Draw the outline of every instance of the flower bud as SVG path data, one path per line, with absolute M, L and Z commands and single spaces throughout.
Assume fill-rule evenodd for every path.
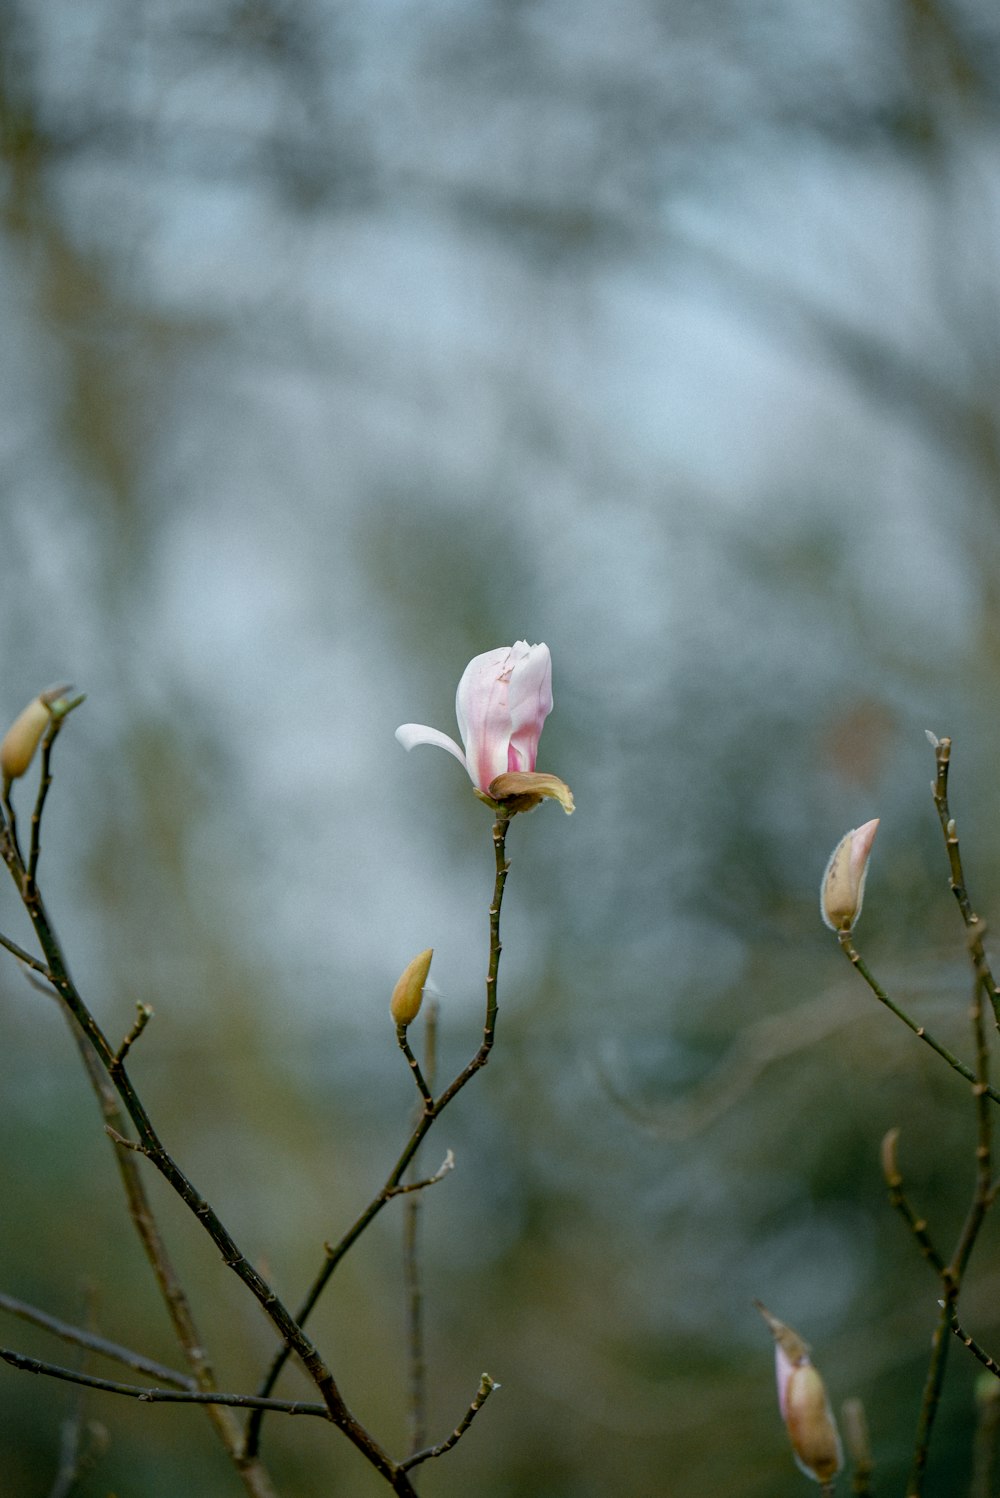
M 760 1302 L 754 1302 L 770 1327 L 776 1343 L 776 1370 L 779 1405 L 797 1465 L 808 1476 L 820 1483 L 829 1484 L 840 1470 L 843 1462 L 841 1443 L 822 1378 L 811 1363 L 808 1345 L 789 1327 L 772 1316 Z
M 861 912 L 866 875 L 872 846 L 879 824 L 879 819 L 874 819 L 846 834 L 837 845 L 828 863 L 821 885 L 821 914 L 826 924 L 835 931 L 846 932 L 851 931 Z
M 412 960 L 403 971 L 394 988 L 390 1004 L 391 1013 L 396 1025 L 406 1027 L 415 1020 L 419 1012 L 433 954 L 433 949 L 426 949 Z
M 32 700 L 16 719 L 4 736 L 0 748 L 0 773 L 6 785 L 25 774 L 30 765 L 41 739 L 51 720 L 50 709 L 40 695 Z
M 52 720 L 64 717 L 84 700 L 83 696 L 68 700 L 65 694 L 73 689 L 67 683 L 48 688 L 29 703 L 8 730 L 0 745 L 0 774 L 6 787 L 27 771 L 43 735 Z

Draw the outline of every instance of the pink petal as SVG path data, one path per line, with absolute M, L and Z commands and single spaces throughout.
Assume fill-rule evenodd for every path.
M 475 785 L 485 791 L 493 779 L 508 768 L 508 748 L 510 740 L 511 724 L 508 704 L 510 675 L 514 665 L 512 647 L 502 647 L 475 657 L 465 669 L 456 693 L 456 714 L 465 749 L 469 771 Z
M 544 722 L 553 705 L 551 685 L 551 655 L 545 643 L 528 647 L 525 641 L 513 646 L 515 652 L 521 652 L 512 670 L 508 694 L 511 727 L 507 769 L 511 771 L 531 772 L 535 770 L 539 741 Z

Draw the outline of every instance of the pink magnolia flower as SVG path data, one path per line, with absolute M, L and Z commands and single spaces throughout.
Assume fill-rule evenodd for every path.
M 563 783 L 552 776 L 534 776 L 541 729 L 552 707 L 550 651 L 545 644 L 529 645 L 521 641 L 476 656 L 467 666 L 457 687 L 456 714 L 463 747 L 448 735 L 426 725 L 407 723 L 396 729 L 396 737 L 407 751 L 419 743 L 437 745 L 455 756 L 466 769 L 477 792 L 490 798 L 532 798 L 532 805 L 542 796 L 553 796 L 572 811 L 572 798 Z M 529 809 L 527 803 L 511 809 Z

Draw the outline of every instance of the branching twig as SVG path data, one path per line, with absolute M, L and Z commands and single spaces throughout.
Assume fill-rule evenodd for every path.
M 490 946 L 486 986 L 486 1013 L 482 1040 L 473 1058 L 436 1100 L 425 1104 L 418 1121 L 382 1188 L 338 1242 L 326 1245 L 326 1259 L 296 1314 L 297 1325 L 303 1327 L 340 1262 L 349 1250 L 393 1196 L 432 1123 L 487 1061 L 494 1042 L 498 1006 L 497 985 L 501 950 L 500 916 L 508 869 L 505 845 L 509 817 L 500 813 L 492 829 L 495 860 L 495 883 L 489 914 Z M 259 1388 L 262 1398 L 270 1394 L 289 1356 L 288 1348 L 283 1346 L 275 1356 Z M 251 1417 L 247 1428 L 246 1453 L 253 1456 L 259 1448 L 262 1415 Z
M 935 740 L 932 735 L 938 771 L 932 789 L 945 842 L 951 875 L 951 882 L 969 937 L 969 948 L 974 974 L 971 1016 L 976 1060 L 973 1093 L 976 1119 L 975 1178 L 971 1202 L 949 1263 L 940 1272 L 943 1291 L 923 1396 L 908 1487 L 908 1498 L 920 1498 L 932 1430 L 940 1397 L 950 1337 L 956 1323 L 956 1307 L 965 1270 L 994 1195 L 992 1183 L 992 1111 L 990 1107 L 989 1062 L 982 996 L 988 994 L 999 1022 L 998 993 L 983 947 L 985 928 L 973 910 L 965 882 L 954 819 L 950 816 L 947 799 L 947 784 L 951 739 Z
M 73 982 L 37 885 L 26 880 L 23 866 L 10 851 L 8 842 L 4 857 L 17 881 L 56 990 L 79 1030 L 81 1049 L 104 1106 L 108 1101 L 103 1074 L 137 1130 L 139 1146 L 212 1238 L 226 1263 L 255 1296 L 287 1347 L 296 1353 L 315 1384 L 334 1423 L 397 1492 L 409 1498 L 413 1491 L 408 1479 L 349 1410 L 331 1372 L 315 1346 L 261 1274 L 249 1262 L 215 1212 L 180 1169 L 159 1138 L 118 1053 L 114 1051 Z M 241 1452 L 237 1433 L 219 1423 L 218 1428 L 239 1471 L 249 1485 L 258 1466 L 254 1454 Z M 112 1123 L 120 1163 L 129 1158 L 135 1141 L 128 1141 L 119 1123 Z M 254 1491 L 264 1498 L 271 1486 L 263 1476 Z M 153 1227 L 147 1203 L 143 1203 L 147 1225 Z M 176 1304 L 185 1304 L 185 1320 L 191 1321 L 183 1295 Z M 207 1362 L 203 1363 L 203 1377 L 210 1378 Z M 205 1404 L 229 1403 L 205 1398 Z M 136 1175 L 133 1183 L 141 1188 Z

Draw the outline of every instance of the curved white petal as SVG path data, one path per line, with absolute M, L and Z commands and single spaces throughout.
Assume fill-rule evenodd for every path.
M 461 748 L 452 738 L 441 731 L 425 725 L 407 723 L 398 727 L 395 732 L 395 737 L 407 751 L 418 745 L 427 744 L 439 747 L 450 753 L 460 761 L 464 768 L 468 768 L 465 755 Z

